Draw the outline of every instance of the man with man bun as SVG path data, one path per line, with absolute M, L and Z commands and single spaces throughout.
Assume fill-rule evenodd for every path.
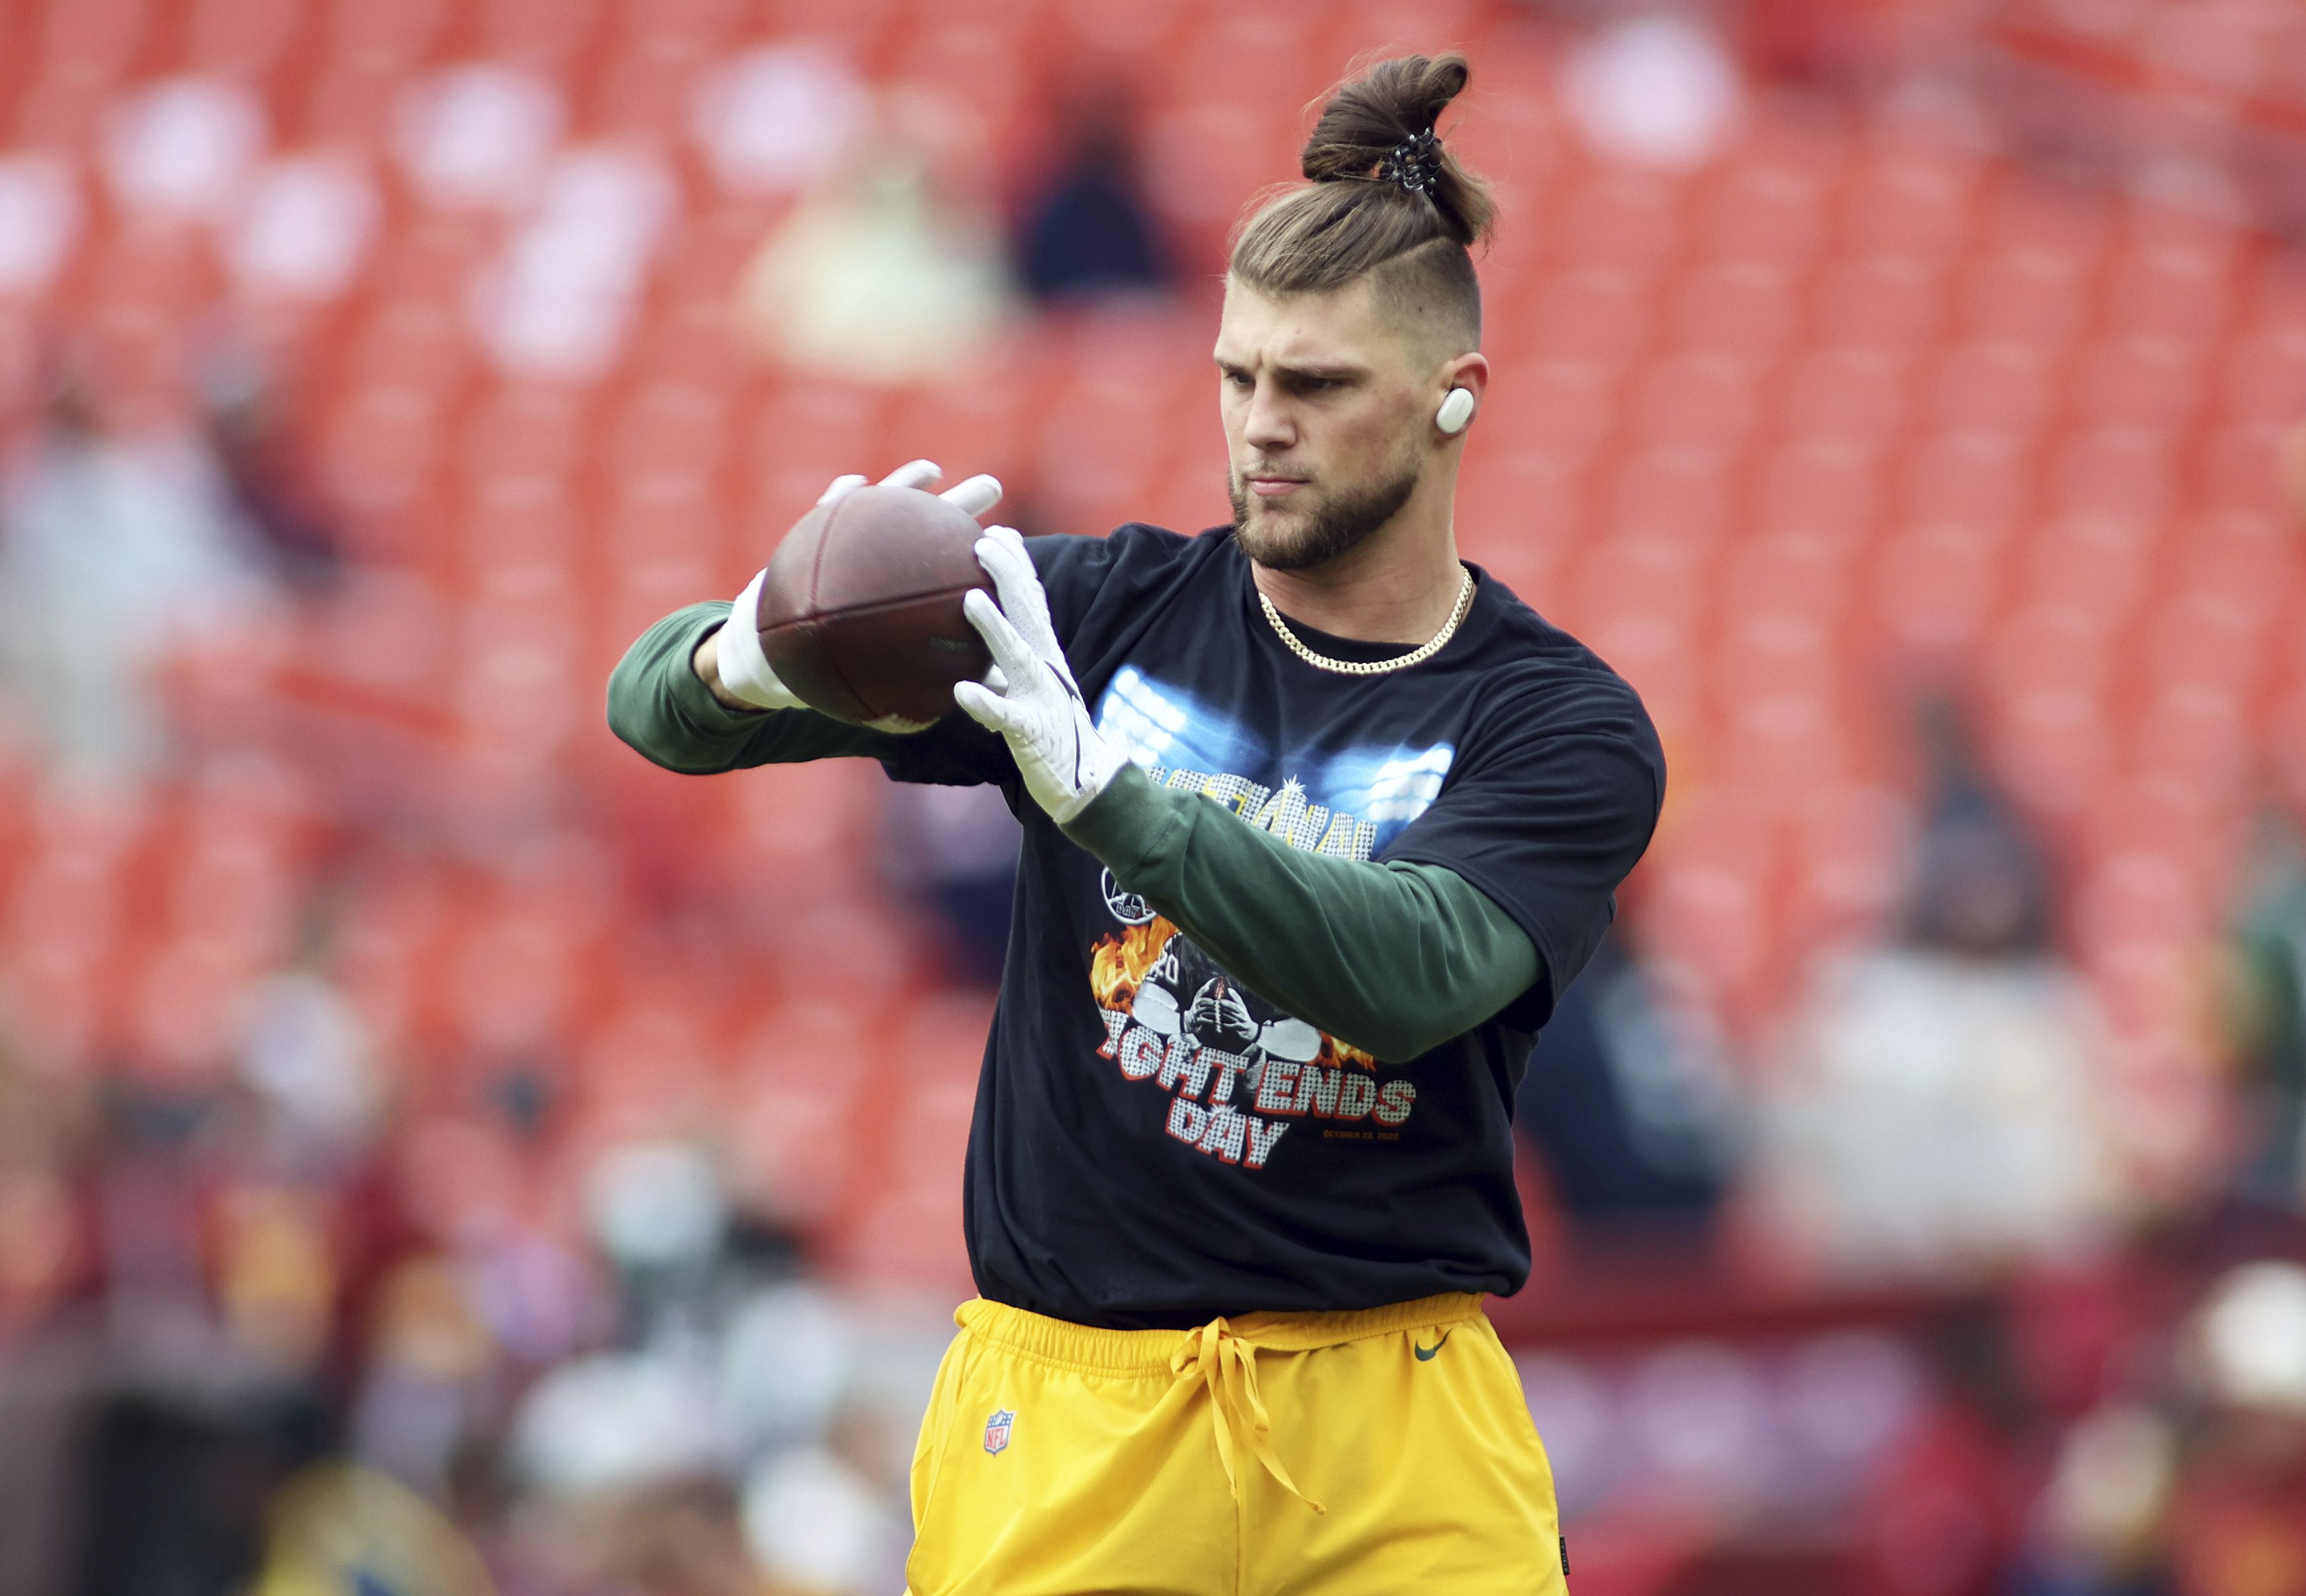
M 1593 952 L 1658 816 L 1665 771 L 1637 696 L 1598 658 L 1456 554 L 1451 514 L 1458 465 L 1490 379 L 1471 247 L 1488 233 L 1491 203 L 1434 132 L 1468 73 L 1458 56 L 1385 61 L 1335 91 L 1302 153 L 1303 184 L 1258 208 L 1235 235 L 1215 352 L 1234 520 L 1193 537 L 1132 523 L 1100 539 L 986 531 L 978 552 L 996 593 L 967 602 L 999 669 L 955 692 L 962 711 L 914 734 L 850 727 L 799 706 L 722 604 L 691 606 L 637 642 L 611 684 L 611 724 L 658 764 L 697 773 L 838 755 L 878 758 L 897 781 L 999 784 L 1024 827 L 1015 915 L 970 1133 L 964 1225 L 978 1290 L 939 1374 L 913 1468 L 915 1596 L 965 1592 L 1559 1592 L 1565 1583 L 1551 1477 L 1512 1366 L 1480 1305 L 1526 1279 L 1530 1251 L 1512 1172 L 1511 1104 L 1541 1025 Z M 949 495 L 980 514 L 996 491 L 975 478 Z

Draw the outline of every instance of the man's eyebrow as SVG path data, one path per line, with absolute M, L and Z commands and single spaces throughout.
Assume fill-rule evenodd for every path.
M 1295 380 L 1338 380 L 1357 379 L 1366 374 L 1366 368 L 1353 363 L 1326 364 L 1305 363 L 1274 363 L 1269 369 L 1279 378 Z M 1228 374 L 1246 371 L 1246 366 L 1220 354 L 1215 358 L 1218 368 Z

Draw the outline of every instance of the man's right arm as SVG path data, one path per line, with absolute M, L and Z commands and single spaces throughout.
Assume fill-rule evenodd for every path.
M 733 704 L 719 696 L 703 674 L 713 665 L 709 648 L 700 661 L 699 649 L 724 622 L 731 606 L 725 602 L 689 605 L 656 623 L 632 645 L 611 675 L 608 691 L 608 721 L 616 736 L 653 763 L 677 772 L 707 774 L 774 763 L 791 763 L 844 755 L 887 757 L 901 739 L 804 709 L 758 711 Z

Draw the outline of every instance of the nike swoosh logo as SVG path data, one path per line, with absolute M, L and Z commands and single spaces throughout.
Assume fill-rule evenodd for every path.
M 1436 1356 L 1446 1344 L 1452 1332 L 1445 1331 L 1442 1336 L 1432 1347 L 1429 1348 L 1413 1344 L 1413 1348 L 1415 1357 L 1420 1361 L 1431 1361 Z

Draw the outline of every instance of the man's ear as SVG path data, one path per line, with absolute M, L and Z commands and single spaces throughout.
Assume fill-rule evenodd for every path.
M 1490 364 L 1480 352 L 1469 352 L 1445 362 L 1438 371 L 1436 422 L 1444 433 L 1453 437 L 1461 435 L 1470 424 L 1486 390 Z
M 1446 393 L 1449 388 L 1463 387 L 1472 392 L 1477 403 L 1484 397 L 1490 372 L 1490 363 L 1484 354 L 1478 351 L 1470 351 L 1445 363 L 1440 371 L 1439 391 Z

